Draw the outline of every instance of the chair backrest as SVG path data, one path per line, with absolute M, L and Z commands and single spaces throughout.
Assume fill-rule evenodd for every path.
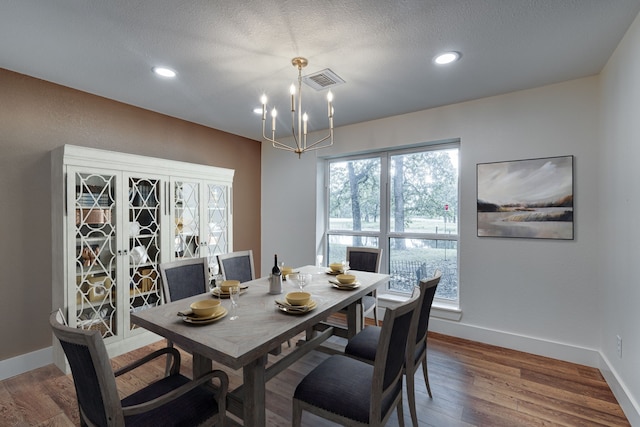
M 346 247 L 346 260 L 349 261 L 349 268 L 354 270 L 377 273 L 380 271 L 382 249 L 367 247 Z
M 188 258 L 160 264 L 159 268 L 163 286 L 165 302 L 175 301 L 192 296 L 201 294 L 208 291 L 209 275 L 207 258 Z
M 116 385 L 115 377 L 112 370 L 109 357 L 100 332 L 96 330 L 87 330 L 69 327 L 62 324 L 58 311 L 51 314 L 49 321 L 54 334 L 60 342 L 69 363 L 72 372 L 81 418 L 87 421 L 83 425 L 89 424 L 102 427 L 124 425 L 124 419 Z
M 255 274 L 253 256 L 252 250 L 247 250 L 245 251 L 240 251 L 224 254 L 217 255 L 217 257 L 221 272 L 225 280 L 238 280 L 242 283 L 255 279 Z
M 372 401 L 382 401 L 387 395 L 392 394 L 403 386 L 401 381 L 405 359 L 405 354 L 408 338 L 415 336 L 417 325 L 417 308 L 420 297 L 420 290 L 416 287 L 413 292 L 411 298 L 397 307 L 386 309 L 382 327 L 379 338 L 374 365 L 372 397 Z
M 419 309 L 420 313 L 416 333 L 416 345 L 422 345 L 422 343 L 426 343 L 426 336 L 428 331 L 428 327 L 431 308 L 436 291 L 438 285 L 442 274 L 440 270 L 436 270 L 432 278 L 423 279 L 419 281 L 419 286 L 421 293 L 421 301 Z

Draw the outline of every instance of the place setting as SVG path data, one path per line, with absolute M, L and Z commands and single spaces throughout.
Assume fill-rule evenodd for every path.
M 329 279 L 329 283 L 335 288 L 341 290 L 353 290 L 359 287 L 360 283 L 356 280 L 356 276 L 352 274 L 338 274 L 335 278 Z
M 188 310 L 181 311 L 177 313 L 185 323 L 201 325 L 212 323 L 225 317 L 228 313 L 227 309 L 223 307 L 220 300 L 210 299 L 201 300 L 191 303 Z
M 248 285 L 243 285 L 237 280 L 225 280 L 218 284 L 211 286 L 211 294 L 216 297 L 224 299 L 230 298 L 230 289 L 235 287 L 239 288 L 239 293 L 241 294 L 245 293 L 248 289 Z
M 345 274 L 348 272 L 349 268 L 349 262 L 347 261 L 343 261 L 341 262 L 330 263 L 328 268 L 325 272 L 330 275 L 336 276 L 341 274 Z
M 311 297 L 310 293 L 304 291 L 304 287 L 312 281 L 312 275 L 307 273 L 292 273 L 288 275 L 288 281 L 293 285 L 298 287 L 301 290 L 287 293 L 284 300 L 276 300 L 275 303 L 277 308 L 281 311 L 288 314 L 304 314 L 316 308 L 317 304 Z
M 299 291 L 293 291 L 295 292 L 290 292 L 285 296 L 285 300 L 275 300 L 276 308 L 282 312 L 289 314 L 304 314 L 311 311 L 317 307 L 317 303 L 311 299 L 311 295 L 309 292 Z

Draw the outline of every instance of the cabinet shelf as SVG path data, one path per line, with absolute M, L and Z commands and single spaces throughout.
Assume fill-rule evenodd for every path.
M 76 242 L 79 243 L 101 243 L 108 240 L 114 240 L 114 236 L 96 236 L 88 235 L 90 236 L 76 237 Z

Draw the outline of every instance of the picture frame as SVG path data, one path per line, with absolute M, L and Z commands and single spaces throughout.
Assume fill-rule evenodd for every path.
M 573 171 L 574 155 L 539 158 L 477 164 L 477 237 L 496 237 L 574 240 L 574 202 Z

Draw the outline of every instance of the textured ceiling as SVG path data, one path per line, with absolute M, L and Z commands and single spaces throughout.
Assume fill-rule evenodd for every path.
M 334 89 L 335 126 L 355 123 L 582 77 L 599 73 L 640 9 L 640 0 L 351 0 L 347 1 L 265 0 L 2 0 L 0 7 L 0 67 L 254 139 L 261 139 L 260 118 L 251 111 L 258 106 L 261 93 L 266 92 L 282 112 L 288 108 L 288 86 L 297 78 L 296 69 L 289 63 L 294 56 L 304 56 L 310 61 L 304 75 L 329 68 L 347 82 Z M 323 95 L 305 87 L 303 107 L 310 112 L 310 130 L 326 128 L 326 106 Z M 463 54 L 460 62 L 440 68 L 431 63 L 434 54 L 453 49 Z M 172 81 L 155 77 L 150 70 L 155 65 L 169 65 L 179 73 Z M 280 116 L 279 129 L 290 127 L 286 113 Z

